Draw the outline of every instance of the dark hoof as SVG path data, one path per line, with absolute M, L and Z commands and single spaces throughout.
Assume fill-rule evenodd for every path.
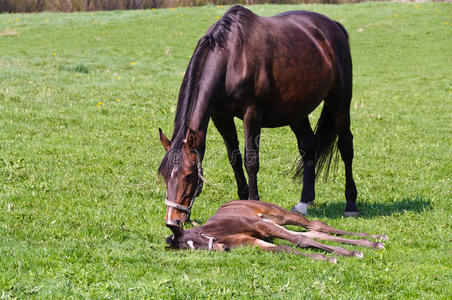
M 344 217 L 360 217 L 360 212 L 358 211 L 345 211 L 344 213 Z

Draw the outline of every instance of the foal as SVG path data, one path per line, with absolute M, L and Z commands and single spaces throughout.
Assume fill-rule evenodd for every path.
M 358 251 L 350 251 L 341 247 L 325 245 L 317 242 L 312 239 L 327 240 L 352 245 L 356 245 L 378 249 L 384 249 L 383 243 L 364 239 L 353 240 L 331 235 L 330 234 L 355 236 L 377 240 L 388 240 L 386 235 L 372 235 L 365 233 L 357 233 L 340 230 L 319 221 L 312 221 L 298 214 L 286 210 L 276 205 L 264 202 L 252 200 L 240 200 L 229 202 L 220 207 L 214 215 L 204 225 L 184 230 L 177 226 L 168 226 L 174 234 L 165 239 L 172 249 L 204 249 L 222 251 L 227 251 L 232 248 L 247 245 L 257 246 L 266 251 L 285 252 L 309 256 L 315 259 L 337 262 L 335 258 L 325 256 L 321 254 L 308 254 L 302 253 L 286 245 L 276 245 L 267 241 L 271 238 L 282 238 L 301 248 L 318 248 L 338 255 L 362 257 L 362 253 Z M 295 225 L 307 228 L 308 232 L 297 232 L 286 229 L 282 225 Z

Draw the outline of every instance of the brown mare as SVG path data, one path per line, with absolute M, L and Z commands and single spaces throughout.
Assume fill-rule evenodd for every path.
M 257 173 L 259 169 L 259 138 L 262 127 L 276 127 L 289 125 L 296 136 L 300 153 L 302 157 L 296 175 L 303 175 L 303 188 L 300 201 L 292 210 L 304 214 L 308 205 L 315 200 L 315 178 L 324 167 L 327 175 L 336 143 L 345 165 L 345 194 L 346 200 L 345 215 L 359 215 L 356 205 L 357 190 L 352 176 L 353 138 L 350 128 L 350 105 L 352 94 L 352 65 L 347 32 L 340 24 L 320 14 L 304 11 L 291 11 L 272 17 L 260 17 L 242 6 L 234 6 L 228 10 L 222 18 L 216 22 L 198 42 L 185 74 L 179 94 L 173 135 L 170 141 L 160 130 L 160 139 L 167 152 L 160 165 L 159 172 L 165 179 L 167 187 L 167 198 L 165 202 L 168 207 L 165 219 L 167 225 L 180 226 L 188 219 L 194 199 L 201 191 L 203 178 L 201 164 L 204 155 L 207 129 L 210 117 L 224 140 L 237 183 L 239 199 L 259 200 L 257 181 Z M 245 178 L 236 130 L 233 117 L 243 119 L 245 138 L 244 163 L 248 178 L 248 184 Z M 323 109 L 314 133 L 309 122 L 308 115 L 324 100 Z
M 377 240 L 388 240 L 386 235 L 370 235 L 366 233 L 356 233 L 339 230 L 319 221 L 311 221 L 300 215 L 286 210 L 276 205 L 264 202 L 252 200 L 239 200 L 226 203 L 220 207 L 215 214 L 204 225 L 186 230 L 176 226 L 170 226 L 174 234 L 167 238 L 167 242 L 172 249 L 204 249 L 222 251 L 241 246 L 248 245 L 257 246 L 266 251 L 283 252 L 306 255 L 316 259 L 325 260 L 336 262 L 335 257 L 326 257 L 321 254 L 310 255 L 302 253 L 286 245 L 275 245 L 267 240 L 271 238 L 279 238 L 284 239 L 301 248 L 318 248 L 342 256 L 348 256 L 363 257 L 362 253 L 358 251 L 350 251 L 341 247 L 326 245 L 317 242 L 312 239 L 327 240 L 352 245 L 356 245 L 378 249 L 384 249 L 384 243 L 362 239 L 354 240 L 331 235 L 330 234 L 355 236 Z M 292 231 L 282 227 L 284 225 L 294 225 L 301 226 L 310 230 L 306 232 Z

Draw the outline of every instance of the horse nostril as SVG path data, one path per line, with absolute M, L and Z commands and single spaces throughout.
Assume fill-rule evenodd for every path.
M 182 223 L 180 219 L 176 219 L 172 220 L 170 219 L 166 221 L 166 225 L 168 226 L 172 226 L 181 227 Z

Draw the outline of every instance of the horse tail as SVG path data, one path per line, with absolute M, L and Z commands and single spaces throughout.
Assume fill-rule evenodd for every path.
M 315 139 L 316 143 L 315 158 L 315 176 L 317 179 L 323 170 L 324 176 L 324 180 L 327 180 L 332 162 L 333 164 L 333 170 L 335 170 L 337 166 L 338 157 L 337 136 L 336 128 L 334 122 L 333 118 L 326 104 L 324 104 L 320 117 L 314 131 Z
M 338 157 L 337 138 L 337 134 L 333 118 L 329 110 L 326 105 L 324 105 L 319 119 L 314 130 L 315 150 L 315 178 L 317 179 L 322 172 L 326 181 L 333 162 L 333 171 L 337 166 Z M 293 177 L 294 179 L 302 176 L 304 167 L 302 158 L 300 158 Z

